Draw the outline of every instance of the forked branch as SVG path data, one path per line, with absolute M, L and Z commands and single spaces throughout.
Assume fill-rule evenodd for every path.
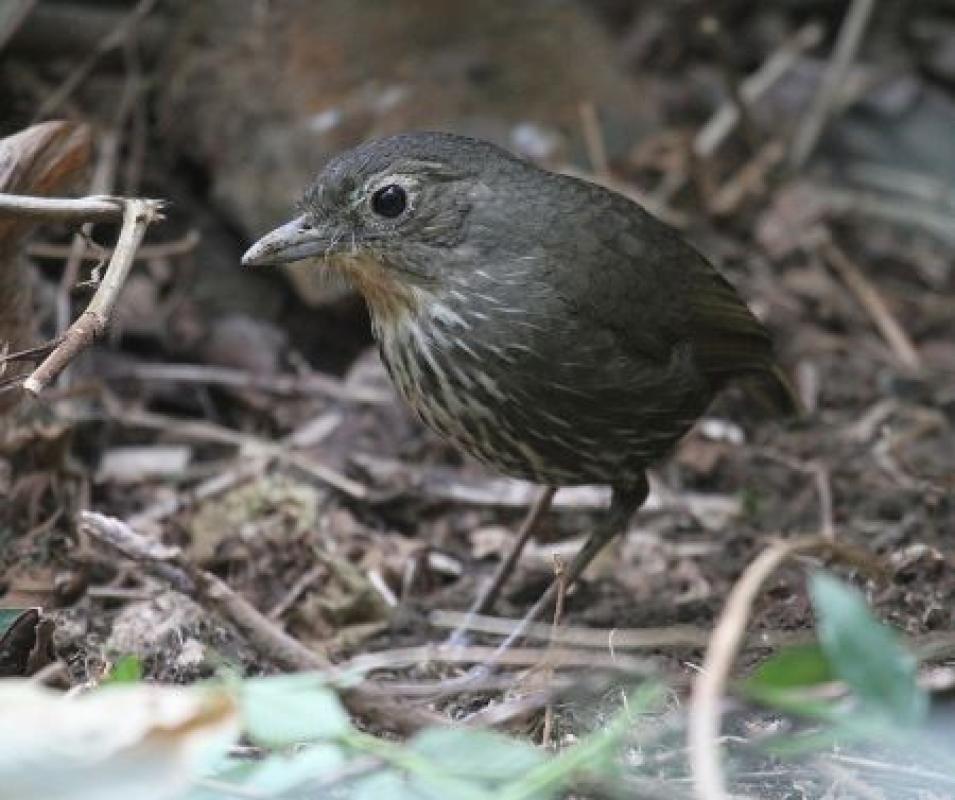
M 92 197 L 77 199 L 57 199 L 0 194 L 0 217 L 9 216 L 49 221 L 123 219 L 120 234 L 105 272 L 87 308 L 69 327 L 50 353 L 24 382 L 23 390 L 35 396 L 43 391 L 66 367 L 75 357 L 105 331 L 112 312 L 149 224 L 162 219 L 162 201 L 150 199 L 128 199 L 113 197 Z

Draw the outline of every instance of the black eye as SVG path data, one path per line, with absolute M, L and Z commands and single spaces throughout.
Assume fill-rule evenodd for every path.
M 371 205 L 374 212 L 379 215 L 389 218 L 394 218 L 400 215 L 407 207 L 407 195 L 403 187 L 396 184 L 390 184 L 377 190 L 372 196 Z

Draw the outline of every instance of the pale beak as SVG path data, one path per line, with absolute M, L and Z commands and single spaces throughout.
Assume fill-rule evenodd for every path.
M 267 234 L 250 247 L 241 260 L 242 266 L 258 266 L 283 263 L 324 256 L 330 248 L 331 244 L 327 229 L 315 225 L 303 215 L 279 227 Z

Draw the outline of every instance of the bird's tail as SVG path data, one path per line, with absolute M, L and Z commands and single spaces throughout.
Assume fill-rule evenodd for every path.
M 778 364 L 773 363 L 765 369 L 747 376 L 743 381 L 745 392 L 767 411 L 775 415 L 788 417 L 795 416 L 802 416 L 805 412 L 805 408 L 788 377 Z

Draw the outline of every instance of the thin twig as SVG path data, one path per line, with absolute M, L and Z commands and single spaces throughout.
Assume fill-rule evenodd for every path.
M 728 216 L 736 212 L 747 196 L 764 193 L 767 175 L 785 158 L 785 149 L 781 141 L 775 139 L 768 142 L 763 146 L 721 186 L 715 191 L 708 205 L 711 213 L 722 216 Z
M 548 650 L 548 655 L 544 658 L 549 660 L 546 672 L 546 681 L 549 685 L 553 679 L 553 666 L 550 662 L 548 656 L 555 646 L 562 621 L 563 612 L 567 586 L 565 561 L 558 557 L 554 558 L 554 579 L 557 584 L 557 591 L 552 626 L 552 635 Z M 541 742 L 545 748 L 551 745 L 554 717 L 553 703 L 546 704 L 545 710 Z M 556 740 L 552 745 L 556 749 Z
M 445 645 L 422 645 L 359 655 L 337 666 L 343 676 L 367 673 L 380 670 L 397 670 L 432 663 L 463 664 L 484 664 L 493 657 L 498 665 L 521 667 L 539 665 L 543 652 L 542 648 L 520 647 L 500 653 L 497 647 L 471 645 L 462 647 Z M 570 649 L 558 649 L 551 652 L 550 657 L 552 666 L 564 668 L 581 667 L 650 676 L 657 675 L 659 671 L 656 665 L 647 659 Z M 445 682 L 445 688 L 456 692 L 465 687 L 469 690 L 475 685 L 471 682 L 463 683 L 453 678 Z
M 91 239 L 94 223 L 86 221 L 74 235 L 69 247 L 69 252 L 59 282 L 55 305 L 57 334 L 61 335 L 68 329 L 73 317 L 72 308 L 72 293 L 76 284 L 83 258 Z M 89 193 L 94 196 L 106 196 L 114 194 L 116 166 L 120 144 L 121 123 L 103 132 L 99 138 L 97 159 L 89 186 Z M 119 119 L 123 120 L 123 115 L 129 106 L 128 92 L 125 88 L 119 103 Z M 98 247 L 93 247 L 96 256 L 104 263 L 107 258 Z
M 834 539 L 836 535 L 830 472 L 829 467 L 820 459 L 805 461 L 773 448 L 761 447 L 754 450 L 756 455 L 770 460 L 800 473 L 812 476 L 819 503 L 819 534 L 828 539 Z
M 609 162 L 602 129 L 595 105 L 590 101 L 579 104 L 579 112 L 584 139 L 591 168 L 596 175 L 605 178 L 610 175 Z
M 56 347 L 60 340 L 59 338 L 49 342 L 12 353 L 4 351 L 0 356 L 0 375 L 2 375 L 6 364 L 11 362 L 26 361 L 34 361 L 40 357 L 44 357 L 50 353 Z
M 553 637 L 559 645 L 606 650 L 623 650 L 706 647 L 711 632 L 701 626 L 679 625 L 656 628 L 588 628 L 576 626 L 563 626 L 555 636 L 549 624 L 538 623 L 528 626 L 523 633 L 527 640 L 547 641 Z M 500 636 L 510 636 L 520 624 L 520 620 L 482 615 L 470 616 L 464 612 L 436 610 L 429 614 L 428 623 L 437 628 L 456 628 Z M 804 633 L 785 631 L 758 631 L 748 638 L 746 646 L 772 648 L 806 642 L 807 637 Z
M 285 667 L 303 671 L 327 669 L 331 666 L 325 655 L 307 647 L 276 625 L 218 577 L 206 571 L 194 570 L 197 577 L 197 592 L 221 614 L 234 623 L 245 635 L 252 646 L 271 660 Z
M 184 557 L 180 550 L 155 543 L 135 531 L 120 519 L 82 510 L 77 518 L 80 531 L 96 541 L 118 550 L 126 556 L 147 566 L 165 567 L 165 575 L 171 570 L 188 576 L 194 598 L 210 607 L 241 630 L 251 645 L 265 658 L 285 668 L 302 671 L 320 671 L 326 676 L 333 668 L 326 656 L 307 647 L 283 630 L 215 575 L 199 568 Z M 431 714 L 391 702 L 383 688 L 359 685 L 342 692 L 343 702 L 353 713 L 385 721 L 398 732 L 411 733 L 436 720 Z M 161 578 L 164 572 L 157 570 Z
M 167 242 L 141 245 L 135 255 L 135 259 L 146 261 L 163 258 L 171 258 L 187 254 L 193 251 L 202 239 L 198 230 L 190 229 L 185 235 L 178 239 Z M 26 254 L 31 257 L 57 259 L 69 257 L 72 246 L 68 245 L 46 242 L 31 242 L 26 245 Z M 100 252 L 91 252 L 85 249 L 82 255 L 83 260 L 94 261 L 100 260 L 103 255 L 108 256 L 112 255 L 112 248 L 101 248 Z
M 202 420 L 184 420 L 144 411 L 113 409 L 110 413 L 110 419 L 125 425 L 156 429 L 182 437 L 231 445 L 240 448 L 248 455 L 269 457 L 303 472 L 323 483 L 331 486 L 358 500 L 366 500 L 373 494 L 367 486 L 349 478 L 334 468 L 306 454 L 292 451 L 283 441 L 277 443 Z M 77 419 L 88 419 L 89 415 L 71 410 L 63 412 Z
M 508 508 L 528 508 L 540 494 L 540 487 L 536 484 L 516 478 L 485 478 L 463 479 L 458 471 L 437 467 L 424 467 L 367 453 L 356 452 L 351 455 L 351 461 L 381 483 L 401 483 L 414 487 L 413 491 L 430 499 L 438 501 Z M 650 496 L 641 508 L 641 513 L 646 514 L 677 510 L 701 519 L 732 518 L 741 512 L 738 498 L 720 494 L 686 491 L 665 491 L 652 480 Z M 555 510 L 572 509 L 605 509 L 610 499 L 610 491 L 607 487 L 593 486 L 569 486 L 558 490 L 551 505 Z
M 815 484 L 820 506 L 820 535 L 830 541 L 835 540 L 836 532 L 834 520 L 832 490 L 830 472 L 828 468 L 822 461 L 815 460 L 810 462 L 813 469 Z
M 794 169 L 801 169 L 812 153 L 835 105 L 847 74 L 862 42 L 862 38 L 875 5 L 875 0 L 853 0 L 841 27 L 828 65 L 809 111 L 794 135 L 790 155 L 790 162 Z
M 184 510 L 192 507 L 203 501 L 222 494 L 242 484 L 261 476 L 270 462 L 269 457 L 241 460 L 232 468 L 220 472 L 200 483 L 188 491 L 174 492 L 171 497 L 162 499 L 138 512 L 129 519 L 129 524 L 135 529 L 155 524 Z
M 257 651 L 283 666 L 301 670 L 327 669 L 331 666 L 326 657 L 306 647 L 283 631 L 213 574 L 199 569 L 184 557 L 180 548 L 165 546 L 137 533 L 122 520 L 93 512 L 81 511 L 78 518 L 80 532 L 118 551 L 131 560 L 149 565 L 163 564 L 185 574 L 194 588 L 191 594 L 215 607 L 217 611 L 240 628 Z
M 759 68 L 740 83 L 739 100 L 749 105 L 753 104 L 769 91 L 798 61 L 804 52 L 814 47 L 822 40 L 823 28 L 817 23 L 809 23 L 801 28 L 766 60 Z M 711 157 L 740 120 L 738 103 L 728 98 L 698 132 L 693 143 L 693 152 L 696 157 L 703 159 Z
M 192 383 L 246 390 L 257 390 L 283 396 L 323 396 L 338 400 L 372 404 L 388 404 L 394 402 L 394 394 L 351 386 L 331 376 L 316 372 L 309 372 L 299 375 L 284 374 L 264 375 L 238 369 L 199 364 L 155 363 L 139 363 L 130 365 L 111 368 L 105 377 L 131 378 L 144 381 L 159 381 L 163 383 Z
M 760 139 L 757 127 L 753 119 L 749 103 L 744 96 L 742 90 L 743 79 L 733 57 L 735 46 L 735 42 L 731 35 L 727 34 L 726 28 L 721 19 L 715 14 L 707 14 L 701 19 L 700 26 L 701 32 L 711 40 L 717 63 L 722 73 L 723 80 L 728 90 L 727 101 L 733 105 L 745 141 L 750 150 L 756 150 Z
M 328 572 L 328 566 L 324 563 L 317 563 L 300 576 L 284 595 L 272 608 L 267 615 L 270 620 L 277 621 L 285 614 L 305 591 L 320 577 Z
M 72 199 L 68 198 L 54 198 L 0 193 L 0 217 L 14 217 L 22 219 L 30 219 L 40 222 L 71 222 L 88 220 L 107 221 L 121 219 L 124 213 L 124 204 L 120 198 L 99 196 Z
M 922 368 L 922 361 L 917 349 L 904 329 L 894 316 L 877 288 L 869 280 L 863 271 L 835 242 L 826 229 L 817 246 L 819 252 L 837 273 L 859 302 L 881 334 L 896 358 L 909 369 L 918 370 Z
M 728 800 L 725 779 L 720 762 L 719 749 L 720 706 L 735 657 L 740 648 L 756 597 L 765 582 L 781 564 L 794 556 L 812 554 L 830 554 L 867 571 L 871 571 L 871 558 L 866 554 L 817 534 L 771 544 L 749 564 L 732 589 L 714 628 L 702 667 L 694 683 L 688 718 L 688 740 L 690 751 L 690 764 L 697 792 L 701 800 Z
M 104 275 L 86 309 L 64 334 L 61 341 L 54 350 L 34 371 L 23 384 L 24 391 L 36 396 L 84 349 L 106 329 L 110 316 L 132 264 L 134 255 L 150 224 L 162 218 L 161 213 L 162 202 L 155 200 L 129 199 L 119 201 L 123 208 L 123 223 L 114 252 Z

